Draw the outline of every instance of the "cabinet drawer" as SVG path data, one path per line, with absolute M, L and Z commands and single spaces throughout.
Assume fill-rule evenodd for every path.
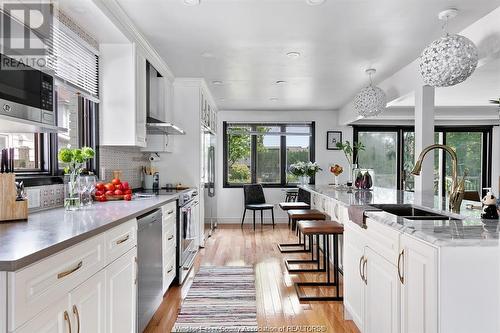
M 133 219 L 114 228 L 109 230 L 105 233 L 106 247 L 106 264 L 111 263 L 132 248 L 137 245 L 137 220 Z
M 176 201 L 172 201 L 174 202 L 167 203 L 166 205 L 162 206 L 162 214 L 164 219 L 167 219 L 175 216 L 176 214 Z
M 363 230 L 367 237 L 367 246 L 374 250 L 378 254 L 380 255 L 394 265 L 396 265 L 399 252 L 399 240 L 400 232 L 389 227 L 381 223 L 368 218 L 366 222 L 367 228 Z
M 8 273 L 8 305 L 9 331 L 13 331 L 50 305 L 51 301 L 61 299 L 71 290 L 94 274 L 105 266 L 105 257 L 104 253 L 105 236 L 101 234 L 67 249 L 17 272 Z
M 176 273 L 175 257 L 172 257 L 170 261 L 163 267 L 164 271 L 163 276 L 163 286 L 164 292 L 168 289 L 170 285 L 173 281 L 175 279 Z

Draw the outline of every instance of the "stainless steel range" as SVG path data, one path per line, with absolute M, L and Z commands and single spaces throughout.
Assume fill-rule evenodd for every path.
M 179 284 L 182 284 L 187 276 L 193 265 L 198 249 L 197 241 L 199 229 L 199 207 L 198 190 L 189 190 L 180 194 L 178 202 L 179 206 L 179 217 L 177 223 L 177 236 L 178 266 L 177 275 Z

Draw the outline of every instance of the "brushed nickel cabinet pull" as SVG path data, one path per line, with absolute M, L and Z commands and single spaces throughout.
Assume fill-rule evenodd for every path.
M 123 238 L 121 239 L 116 241 L 117 246 L 118 245 L 127 241 L 128 239 L 129 241 L 130 235 L 128 234 Z
M 398 276 L 401 283 L 402 284 L 404 284 L 404 278 L 403 274 L 401 274 L 400 264 L 403 258 L 403 266 L 404 264 L 404 249 L 399 253 L 398 257 L 397 266 L 398 272 Z
M 170 215 L 174 213 L 174 212 L 175 211 L 171 210 L 166 213 L 169 215 Z
M 367 275 L 365 269 L 365 268 L 367 264 L 368 259 L 366 258 L 364 258 L 362 272 L 363 270 L 363 277 L 364 277 L 363 279 L 365 283 L 366 286 L 367 284 Z
M 171 272 L 173 269 L 173 267 L 171 267 L 167 272 L 167 274 Z
M 64 319 L 66 322 L 67 320 L 68 326 L 69 331 L 67 332 L 71 333 L 72 332 L 71 328 L 71 324 L 68 312 L 66 311 L 64 311 Z
M 172 234 L 170 237 L 169 236 L 167 240 L 169 241 L 173 239 L 174 237 Z
M 69 270 L 64 272 L 58 273 L 57 278 L 60 279 L 65 277 L 71 274 L 80 269 L 83 265 L 83 261 L 80 261 L 77 265 L 77 266 Z
M 361 256 L 359 262 L 359 271 L 361 279 L 364 281 L 364 278 L 362 270 L 362 265 L 364 261 L 364 256 Z
M 79 313 L 77 308 L 76 305 L 73 305 L 73 315 L 74 313 L 77 319 L 77 333 L 80 333 L 80 322 Z

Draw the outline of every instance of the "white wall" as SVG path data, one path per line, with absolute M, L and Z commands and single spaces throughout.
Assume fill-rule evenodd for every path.
M 333 177 L 329 170 L 329 165 L 337 163 L 347 168 L 347 162 L 342 151 L 326 150 L 326 131 L 331 130 L 338 130 L 343 132 L 343 141 L 348 140 L 352 142 L 352 127 L 338 126 L 338 111 L 330 111 L 218 111 L 217 168 L 218 182 L 217 186 L 218 218 L 220 223 L 240 223 L 243 211 L 243 188 L 223 188 L 223 158 L 222 125 L 223 121 L 236 122 L 298 122 L 315 121 L 315 153 L 316 161 L 323 170 L 316 176 L 316 184 L 326 184 L 333 181 Z M 269 203 L 277 204 L 284 201 L 285 195 L 284 189 L 276 188 L 264 188 L 266 199 Z M 287 222 L 286 214 L 276 207 L 275 216 L 277 222 Z M 251 212 L 247 212 L 246 224 L 251 221 Z M 265 216 L 265 223 L 270 222 L 269 211 Z M 342 175 L 340 181 L 346 181 L 348 176 Z M 260 223 L 260 217 L 257 211 L 257 223 Z

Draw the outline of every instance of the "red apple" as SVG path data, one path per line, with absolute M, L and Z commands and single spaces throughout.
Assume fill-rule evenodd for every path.
M 123 192 L 126 194 L 132 194 L 132 190 L 131 189 L 127 189 Z
M 127 194 L 125 195 L 124 196 L 124 200 L 128 201 L 132 200 L 132 195 L 131 194 Z
M 116 178 L 115 178 L 111 181 L 113 185 L 117 185 L 122 183 L 121 182 L 120 179 Z
M 100 191 L 104 191 L 105 189 L 105 184 L 101 182 L 100 182 L 96 184 L 96 189 Z
M 94 195 L 97 197 L 103 196 L 104 195 L 104 191 L 100 190 L 97 190 Z
M 123 195 L 123 191 L 118 189 L 114 191 L 114 195 L 120 196 L 118 195 Z
M 129 188 L 129 183 L 126 181 L 122 182 L 121 185 L 122 185 L 124 190 L 130 189 Z
M 105 186 L 106 191 L 113 191 L 115 190 L 115 186 L 111 183 L 107 183 Z
M 114 191 L 106 191 L 105 194 L 107 196 L 113 196 L 114 195 Z

